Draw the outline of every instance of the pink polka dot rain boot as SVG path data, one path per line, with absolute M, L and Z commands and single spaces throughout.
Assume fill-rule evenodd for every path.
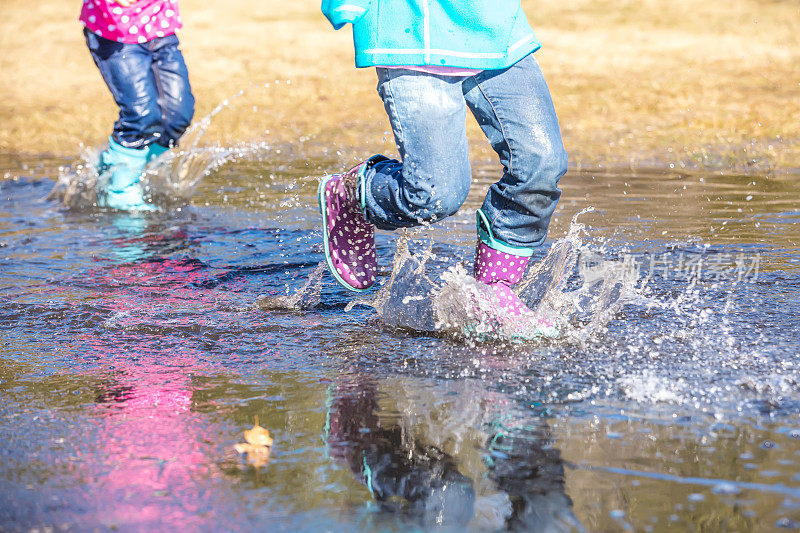
M 474 274 L 477 280 L 487 284 L 493 289 L 504 309 L 514 315 L 519 315 L 526 311 L 530 312 L 529 308 L 522 302 L 510 286 L 520 281 L 529 261 L 528 257 L 518 256 L 493 249 L 479 241 L 476 251 Z
M 552 321 L 537 315 L 527 306 L 510 287 L 521 280 L 529 262 L 533 250 L 512 247 L 501 242 L 494 238 L 485 214 L 479 209 L 477 213 L 478 241 L 474 266 L 475 279 L 490 286 L 497 298 L 496 304 L 500 307 L 498 315 L 505 315 L 505 319 L 498 316 L 513 333 L 512 337 L 526 340 L 542 336 L 553 337 L 558 333 Z
M 519 315 L 525 312 L 531 312 L 529 308 L 522 302 L 510 286 L 520 281 L 529 261 L 529 257 L 520 256 L 494 249 L 479 240 L 477 247 L 474 268 L 474 275 L 477 280 L 490 286 L 497 296 L 501 306 L 509 313 L 513 315 Z
M 323 244 L 329 270 L 340 284 L 353 291 L 363 291 L 372 286 L 376 278 L 377 264 L 374 235 L 374 226 L 366 220 L 364 208 L 364 172 L 373 160 L 371 159 L 354 167 L 346 173 L 326 176 L 322 178 L 318 190 L 319 207 L 323 220 Z

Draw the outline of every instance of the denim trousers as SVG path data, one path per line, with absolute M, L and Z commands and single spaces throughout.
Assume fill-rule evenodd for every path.
M 86 42 L 94 61 L 120 110 L 112 135 L 114 141 L 127 148 L 141 149 L 155 142 L 167 148 L 175 144 L 188 127 L 194 114 L 194 97 L 191 91 L 187 70 L 176 34 L 154 39 L 141 44 L 127 44 L 106 39 L 84 29 Z
M 476 75 L 459 77 L 434 75 L 406 69 L 377 68 L 378 80 L 377 90 L 384 103 L 402 162 L 391 160 L 377 162 L 365 171 L 365 208 L 367 219 L 381 229 L 389 230 L 432 222 L 454 214 L 466 199 L 470 188 L 471 176 L 466 130 L 466 108 L 470 110 L 498 155 L 503 168 L 502 176 L 489 188 L 482 206 L 495 238 L 510 247 L 532 248 L 544 242 L 551 217 L 560 196 L 558 181 L 567 170 L 567 155 L 563 147 L 559 125 L 547 85 L 536 61 L 531 53 L 512 66 L 501 70 L 487 70 Z

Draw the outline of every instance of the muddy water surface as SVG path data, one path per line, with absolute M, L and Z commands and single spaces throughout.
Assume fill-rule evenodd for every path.
M 0 314 L 0 530 L 174 529 L 209 530 L 464 530 L 759 530 L 800 527 L 800 204 L 796 176 L 681 175 L 665 172 L 570 172 L 563 180 L 564 195 L 540 259 L 565 241 L 578 211 L 595 208 L 580 216 L 560 294 L 571 302 L 561 337 L 525 343 L 471 340 L 434 328 L 419 301 L 388 290 L 380 306 L 359 305 L 326 274 L 316 283 L 322 255 L 313 176 L 338 169 L 339 161 L 302 162 L 266 153 L 225 164 L 199 184 L 189 205 L 146 216 L 66 208 L 47 197 L 64 162 L 6 157 L 0 164 Z M 428 254 L 426 279 L 437 289 L 440 274 L 459 262 L 469 269 L 474 241 L 474 213 L 495 169 L 477 165 L 471 198 L 458 214 L 430 231 L 408 236 L 410 257 Z M 232 449 L 256 418 L 275 438 L 269 464 L 256 468 Z M 381 232 L 377 241 L 385 288 L 399 236 Z

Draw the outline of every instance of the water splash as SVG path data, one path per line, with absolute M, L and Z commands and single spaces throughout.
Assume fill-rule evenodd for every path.
M 148 164 L 141 179 L 146 197 L 159 207 L 186 204 L 204 178 L 225 164 L 241 159 L 269 148 L 263 143 L 250 144 L 244 143 L 231 146 L 210 145 L 201 147 L 200 142 L 212 123 L 212 119 L 221 112 L 231 108 L 231 102 L 245 94 L 242 90 L 219 104 L 214 110 L 191 126 L 181 138 L 181 144 L 172 148 Z M 47 199 L 59 202 L 68 209 L 85 210 L 96 208 L 98 191 L 104 188 L 104 176 L 98 174 L 100 154 L 105 150 L 104 146 L 83 149 L 77 162 L 60 170 L 58 179 Z
M 99 176 L 97 170 L 99 166 L 99 159 L 102 149 L 98 148 L 84 148 L 80 153 L 78 161 L 70 166 L 59 169 L 59 175 L 55 185 L 46 198 L 60 203 L 65 207 L 80 210 L 89 209 L 97 205 L 97 191 L 99 187 Z
M 319 263 L 309 276 L 308 280 L 303 286 L 293 293 L 282 296 L 276 296 L 262 295 L 256 300 L 255 305 L 258 309 L 265 310 L 287 310 L 298 311 L 310 309 L 316 307 L 321 301 L 322 278 L 327 268 L 325 263 Z
M 207 115 L 190 127 L 182 137 L 180 146 L 170 150 L 148 167 L 143 178 L 145 189 L 155 203 L 161 205 L 187 202 L 191 198 L 202 179 L 226 163 L 243 158 L 252 153 L 261 149 L 262 145 L 249 145 L 245 144 L 225 147 L 216 145 L 200 146 L 200 142 L 210 126 L 214 117 L 224 110 L 231 108 L 231 101 L 239 98 L 245 93 L 243 89 L 230 98 L 223 101 Z
M 602 329 L 626 303 L 648 301 L 637 288 L 638 275 L 621 263 L 602 260 L 586 275 L 580 287 L 567 289 L 567 281 L 575 276 L 579 258 L 590 249 L 581 239 L 586 227 L 577 221 L 580 216 L 593 210 L 588 207 L 575 215 L 566 236 L 554 242 L 547 254 L 538 264 L 528 270 L 516 289 L 520 297 L 533 312 L 519 316 L 505 312 L 494 291 L 488 286 L 475 280 L 463 263 L 451 265 L 437 277 L 427 263 L 433 259 L 432 244 L 417 253 L 410 253 L 409 246 L 416 234 L 410 231 L 400 232 L 390 277 L 373 296 L 350 301 L 347 311 L 356 305 L 365 305 L 375 309 L 385 324 L 395 327 L 442 334 L 471 341 L 542 341 L 558 337 L 569 342 L 585 342 Z
M 395 327 L 427 332 L 436 331 L 434 313 L 430 294 L 436 288 L 436 283 L 426 271 L 426 262 L 435 257 L 432 251 L 432 243 L 416 255 L 409 252 L 409 245 L 418 231 L 402 229 L 398 233 L 397 245 L 389 279 L 381 285 L 379 289 L 372 297 L 353 299 L 344 310 L 349 311 L 356 305 L 363 305 L 374 308 L 385 324 Z

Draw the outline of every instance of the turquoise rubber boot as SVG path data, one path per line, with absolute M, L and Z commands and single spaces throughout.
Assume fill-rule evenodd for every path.
M 147 146 L 147 161 L 149 162 L 157 158 L 169 150 L 169 148 L 164 147 L 156 143 L 154 143 Z
M 106 178 L 105 187 L 101 187 L 98 193 L 98 206 L 127 211 L 153 211 L 157 208 L 144 200 L 143 188 L 140 181 L 147 162 L 153 158 L 150 147 L 140 149 L 126 148 L 109 138 L 109 148 L 100 155 L 100 172 L 101 178 Z

